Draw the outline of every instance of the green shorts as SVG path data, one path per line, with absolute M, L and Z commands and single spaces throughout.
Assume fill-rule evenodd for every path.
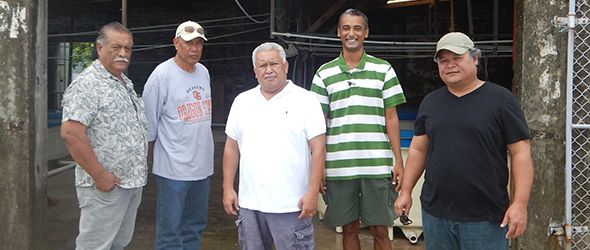
M 394 210 L 394 203 L 398 195 L 395 190 L 396 186 L 392 184 L 391 178 L 361 178 L 363 179 L 345 180 L 329 180 L 326 184 L 326 193 L 323 198 L 327 205 L 324 221 L 327 225 L 334 227 L 345 225 L 359 218 L 363 224 L 368 225 L 392 226 L 394 221 L 397 217 Z

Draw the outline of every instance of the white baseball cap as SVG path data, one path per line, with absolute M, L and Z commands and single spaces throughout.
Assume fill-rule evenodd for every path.
M 195 38 L 200 37 L 206 41 L 208 40 L 205 36 L 205 31 L 202 27 L 202 26 L 195 22 L 191 21 L 186 21 L 179 25 L 176 31 L 176 35 L 175 38 L 181 37 L 183 40 L 188 41 L 192 40 Z

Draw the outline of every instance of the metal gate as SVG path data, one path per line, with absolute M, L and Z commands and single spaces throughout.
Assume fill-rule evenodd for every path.
M 590 234 L 587 233 L 590 222 L 590 32 L 588 24 L 588 18 L 590 10 L 590 5 L 587 0 L 570 0 L 568 17 L 555 19 L 557 23 L 562 22 L 568 30 L 568 55 L 566 125 L 566 181 L 566 223 L 565 227 L 566 243 L 566 249 L 574 249 L 578 250 L 590 249 Z

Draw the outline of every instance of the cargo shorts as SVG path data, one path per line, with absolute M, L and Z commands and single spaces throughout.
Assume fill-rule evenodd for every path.
M 343 226 L 358 219 L 365 225 L 374 226 L 392 226 L 394 221 L 397 217 L 394 210 L 394 203 L 397 198 L 398 194 L 395 190 L 396 186 L 392 184 L 391 178 L 360 178 L 362 179 L 344 180 L 328 180 L 326 183 L 326 193 L 324 196 L 324 200 L 327 205 L 324 220 L 325 223 L 332 227 Z
M 273 250 L 273 243 L 277 250 L 314 250 L 314 241 L 312 235 L 314 231 L 311 218 L 306 218 L 298 219 L 300 212 L 286 213 L 265 213 L 258 211 L 240 208 L 238 218 L 235 223 L 238 227 L 238 238 L 240 246 L 242 250 Z

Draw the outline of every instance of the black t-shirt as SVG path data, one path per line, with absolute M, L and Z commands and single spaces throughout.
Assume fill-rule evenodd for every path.
M 430 142 L 425 164 L 425 174 L 421 197 L 422 208 L 431 215 L 448 220 L 464 222 L 484 221 L 501 222 L 509 204 L 509 198 L 507 190 L 508 181 L 507 152 L 506 145 L 531 138 L 523 113 L 515 96 L 505 88 L 486 81 L 481 87 L 461 97 L 455 96 L 444 87 L 433 92 L 426 96 L 420 106 L 414 128 L 414 135 L 427 135 Z

